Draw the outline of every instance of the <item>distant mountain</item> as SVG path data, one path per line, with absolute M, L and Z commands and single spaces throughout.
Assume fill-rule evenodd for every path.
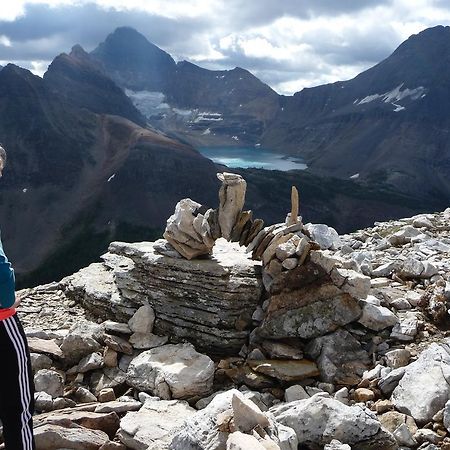
M 145 118 L 137 110 L 121 88 L 117 86 L 114 82 L 105 72 L 104 68 L 78 45 L 72 48 L 70 55 L 63 53 L 55 58 L 44 75 L 44 80 L 47 87 L 56 94 L 74 106 L 86 108 L 93 112 L 119 115 L 144 126 L 146 122 Z
M 212 72 L 187 62 L 178 63 L 131 28 L 118 29 L 90 55 L 77 45 L 70 53 L 57 56 L 42 79 L 11 63 L 0 71 L 0 140 L 8 149 L 9 161 L 0 184 L 0 223 L 6 251 L 15 264 L 20 286 L 55 280 L 96 259 L 111 240 L 145 240 L 159 237 L 177 201 L 186 196 L 213 207 L 217 206 L 217 172 L 230 169 L 213 163 L 184 142 L 211 145 L 252 145 L 259 143 L 306 158 L 312 170 L 284 172 L 259 170 L 238 170 L 248 181 L 247 207 L 257 216 L 271 223 L 283 220 L 290 206 L 290 187 L 294 184 L 300 189 L 304 221 L 325 222 L 343 232 L 369 225 L 375 221 L 448 207 L 449 125 L 447 98 L 450 93 L 448 71 L 448 27 L 424 31 L 406 42 L 388 59 L 354 79 L 302 91 L 291 97 L 280 96 L 243 68 Z
M 224 145 L 255 144 L 278 109 L 279 96 L 269 87 L 246 70 L 239 68 L 223 71 L 215 71 L 204 69 L 194 64 L 184 61 L 176 63 L 171 56 L 150 42 L 133 28 L 123 27 L 117 29 L 111 34 L 90 55 L 100 62 L 114 81 L 125 89 L 140 111 L 145 114 L 153 125 L 194 144 L 207 144 L 214 143 Z
M 168 80 L 172 75 L 176 69 L 176 64 L 171 56 L 150 42 L 142 35 L 132 28 L 128 27 L 119 27 L 103 41 L 91 54 L 96 59 L 102 62 L 111 77 L 124 87 L 135 90 L 141 90 L 164 91 L 167 85 Z
M 439 26 L 424 31 L 411 37 L 397 48 L 390 57 L 351 80 L 302 90 L 291 97 L 282 97 L 280 110 L 264 134 L 263 144 L 291 154 L 301 155 L 308 163 L 310 170 L 320 174 L 330 174 L 344 178 L 353 177 L 363 182 L 373 182 L 392 185 L 399 190 L 427 198 L 437 197 L 449 199 L 450 193 L 450 108 L 447 100 L 450 96 L 450 27 Z

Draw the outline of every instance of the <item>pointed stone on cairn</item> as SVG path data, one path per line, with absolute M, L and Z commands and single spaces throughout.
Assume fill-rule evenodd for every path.
M 299 194 L 297 188 L 294 186 L 292 186 L 291 193 L 291 211 L 288 215 L 286 219 L 286 222 L 287 226 L 293 225 L 299 222 L 298 213 L 299 215 Z
M 239 175 L 225 172 L 217 174 L 218 179 L 223 183 L 219 191 L 219 223 L 222 237 L 229 241 L 231 238 L 233 228 L 239 219 L 244 206 L 247 182 Z

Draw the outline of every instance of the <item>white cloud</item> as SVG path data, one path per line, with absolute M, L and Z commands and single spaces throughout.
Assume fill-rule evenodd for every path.
M 21 0 L 5 1 L 0 10 L 0 20 L 12 22 L 28 12 L 26 6 L 44 4 L 56 9 L 64 5 L 76 5 L 92 12 L 93 3 L 102 11 L 139 12 L 140 16 L 151 18 L 147 29 L 140 24 L 137 28 L 155 43 L 162 42 L 162 47 L 177 59 L 186 59 L 209 68 L 229 69 L 238 66 L 247 68 L 281 93 L 290 94 L 303 88 L 353 77 L 386 57 L 406 38 L 430 26 L 450 24 L 450 4 L 443 0 L 367 0 L 360 2 L 341 4 L 323 0 L 305 0 L 305 11 L 297 0 L 258 0 L 258 8 L 248 0 Z M 0 33 L 0 50 L 5 50 L 2 59 L 17 52 L 16 61 L 28 59 L 27 67 L 39 74 L 50 56 L 69 50 L 72 45 L 83 40 L 84 36 L 65 31 L 66 25 L 49 35 L 15 40 L 2 29 Z M 169 20 L 174 27 L 172 33 L 165 28 Z M 86 27 L 93 27 L 93 19 L 87 18 Z M 97 36 L 85 45 L 96 46 Z M 194 19 L 203 26 L 194 26 Z M 356 3 L 366 5 L 363 10 Z M 115 22 L 110 31 L 119 24 Z M 46 16 L 51 24 L 52 17 Z M 119 23 L 133 26 L 133 23 Z

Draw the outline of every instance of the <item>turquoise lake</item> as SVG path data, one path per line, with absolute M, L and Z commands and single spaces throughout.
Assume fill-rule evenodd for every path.
M 231 168 L 260 168 L 270 170 L 278 170 L 282 171 L 295 170 L 303 170 L 308 167 L 300 158 L 285 156 L 269 150 L 258 147 L 217 147 L 213 148 L 207 147 L 201 147 L 197 149 L 201 154 L 217 163 L 225 165 Z

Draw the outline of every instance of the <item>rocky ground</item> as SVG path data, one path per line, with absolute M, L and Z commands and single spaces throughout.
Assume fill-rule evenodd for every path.
M 351 449 L 450 449 L 450 342 L 449 333 L 450 281 L 450 211 L 377 224 L 371 228 L 340 237 L 326 225 L 279 224 L 261 229 L 246 248 L 220 239 L 216 241 L 211 258 L 180 259 L 167 242 L 145 243 L 113 243 L 100 261 L 59 282 L 18 292 L 23 299 L 20 312 L 29 340 L 36 386 L 35 432 L 38 449 L 123 449 L 150 450 Z

